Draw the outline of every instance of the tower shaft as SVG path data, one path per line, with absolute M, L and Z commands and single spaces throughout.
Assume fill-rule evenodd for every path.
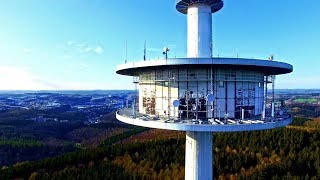
M 190 6 L 189 6 L 187 11 L 188 17 L 188 58 L 212 58 L 212 9 L 210 5 L 203 3 L 196 3 Z M 212 132 L 199 132 L 187 131 L 186 134 L 186 145 L 185 168 L 185 179 L 195 180 L 212 179 L 213 176 L 212 171 L 212 162 L 213 158 L 212 147 Z
M 209 180 L 213 178 L 212 170 L 213 166 L 213 156 L 212 149 L 213 141 L 212 136 L 213 138 L 212 132 L 198 132 L 190 131 L 186 133 L 186 145 L 185 168 L 185 179 L 188 180 L 202 180 L 204 179 Z
M 197 3 L 188 7 L 188 12 L 187 10 L 188 18 L 188 57 L 191 58 L 211 58 L 212 56 L 212 11 L 211 6 L 203 3 Z

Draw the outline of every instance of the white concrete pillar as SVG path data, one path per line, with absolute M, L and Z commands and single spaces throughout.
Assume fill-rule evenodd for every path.
M 213 141 L 212 136 L 213 138 L 212 132 L 187 132 L 186 135 L 186 145 L 185 168 L 185 179 L 188 180 L 209 180 L 213 179 L 213 175 L 212 171 L 213 167 L 213 155 L 212 151 Z
M 136 104 L 135 99 L 132 104 L 132 114 L 134 117 L 135 119 L 136 117 L 136 111 L 135 106 L 136 108 Z
M 213 110 L 213 102 L 208 102 L 207 105 L 207 115 L 208 119 L 211 118 L 213 118 L 213 113 L 214 115 Z
M 208 58 L 212 57 L 212 12 L 211 7 L 210 5 L 199 3 L 198 3 L 191 5 L 188 9 L 188 57 L 191 58 Z
M 264 79 L 265 80 L 264 84 L 263 88 L 264 86 L 264 91 L 263 95 L 264 93 L 263 98 L 264 98 L 263 101 L 263 109 L 262 116 L 262 120 L 265 120 L 266 116 L 266 109 L 267 95 L 267 76 L 265 76 Z
M 272 102 L 272 106 L 271 109 L 272 107 L 271 112 L 271 116 L 274 117 L 275 113 L 275 104 L 276 103 Z
M 242 108 L 241 111 L 241 119 L 244 120 L 244 108 Z

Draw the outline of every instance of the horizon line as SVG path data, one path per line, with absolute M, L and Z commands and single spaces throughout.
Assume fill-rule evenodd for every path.
M 70 90 L 66 89 L 56 90 L 54 89 L 50 90 L 46 89 L 48 90 L 40 90 L 42 89 L 36 90 L 26 90 L 20 89 L 12 90 L 8 90 L 2 89 L 4 90 L 0 90 L 1 91 L 118 91 L 129 90 L 133 90 L 133 91 L 136 89 L 74 89 Z M 277 90 L 320 90 L 320 88 L 280 88 L 278 89 L 274 89 Z

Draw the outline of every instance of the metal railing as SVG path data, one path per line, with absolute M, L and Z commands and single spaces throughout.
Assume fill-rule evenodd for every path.
M 201 124 L 206 125 L 215 125 L 242 124 L 256 124 L 261 123 L 259 124 L 268 123 L 272 123 L 290 119 L 292 118 L 290 114 L 286 113 L 282 115 L 276 115 L 275 117 L 267 116 L 263 121 L 262 119 L 257 117 L 255 118 L 235 119 L 231 119 L 227 117 L 221 117 L 202 119 L 193 119 L 189 118 L 189 119 L 186 118 L 182 119 L 178 117 L 172 117 L 164 116 L 143 114 L 136 111 L 133 113 L 132 109 L 128 108 L 126 108 L 118 111 L 117 113 L 121 116 L 137 120 L 148 121 L 160 121 L 164 123 L 185 123 L 201 125 Z

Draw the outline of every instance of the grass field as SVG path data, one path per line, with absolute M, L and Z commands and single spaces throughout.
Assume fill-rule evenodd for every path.
M 319 101 L 317 99 L 313 98 L 297 98 L 299 99 L 295 99 L 294 102 L 297 103 L 316 103 Z

